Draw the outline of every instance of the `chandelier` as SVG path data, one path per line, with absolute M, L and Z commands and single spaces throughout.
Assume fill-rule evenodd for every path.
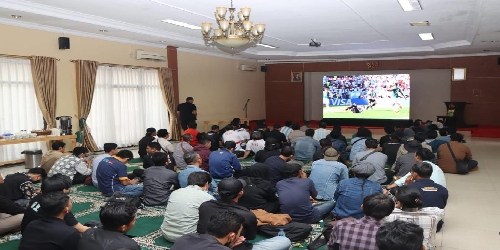
M 212 23 L 208 22 L 204 22 L 201 29 L 204 41 L 207 46 L 214 46 L 221 45 L 233 49 L 248 44 L 254 46 L 262 40 L 265 29 L 265 24 L 253 24 L 253 22 L 249 20 L 251 9 L 247 7 L 241 8 L 239 12 L 235 13 L 236 9 L 233 6 L 232 0 L 231 1 L 231 6 L 229 10 L 230 13 L 228 19 L 226 19 L 227 7 L 216 7 L 215 16 L 218 26 L 218 28 L 213 29 L 213 35 L 212 32 Z M 234 19 L 236 14 L 238 20 Z

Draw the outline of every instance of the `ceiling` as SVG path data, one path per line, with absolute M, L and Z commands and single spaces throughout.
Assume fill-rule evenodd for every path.
M 171 19 L 199 26 L 203 22 L 215 22 L 213 15 L 216 6 L 230 6 L 230 0 L 32 0 L 0 0 L 0 23 L 39 29 L 61 33 L 93 37 L 159 47 L 168 45 L 177 46 L 181 50 L 269 62 L 278 61 L 301 61 L 338 60 L 365 58 L 397 57 L 401 58 L 414 57 L 473 54 L 500 54 L 500 0 L 419 0 L 423 10 L 408 12 L 403 11 L 397 0 L 321 0 L 309 1 L 287 0 L 234 0 L 235 8 L 252 7 L 251 20 L 255 23 L 266 23 L 265 37 L 262 42 L 278 47 L 274 49 L 256 46 L 232 56 L 213 47 L 206 47 L 202 39 L 200 30 L 193 30 L 161 22 L 165 19 Z M 436 39 L 429 41 L 422 41 L 417 34 L 432 32 Z M 430 21 L 430 27 L 411 27 L 409 22 Z M 323 44 L 318 48 L 306 46 L 313 37 Z M 22 19 L 14 19 L 10 15 L 21 15 Z

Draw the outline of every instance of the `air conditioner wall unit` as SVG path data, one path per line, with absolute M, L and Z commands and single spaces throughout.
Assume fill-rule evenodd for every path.
M 161 55 L 157 53 L 140 50 L 137 50 L 136 53 L 136 59 L 139 60 L 151 60 L 162 61 L 166 61 L 167 59 L 165 55 Z
M 253 65 L 249 65 L 241 64 L 240 66 L 239 64 L 239 69 L 242 71 L 256 71 L 257 67 Z

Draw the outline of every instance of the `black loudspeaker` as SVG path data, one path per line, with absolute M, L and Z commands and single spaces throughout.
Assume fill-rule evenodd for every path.
M 267 66 L 261 66 L 261 72 L 267 72 Z M 500 63 L 500 58 L 499 61 Z
M 59 49 L 61 50 L 70 49 L 70 41 L 69 37 L 59 37 L 58 39 L 59 45 Z

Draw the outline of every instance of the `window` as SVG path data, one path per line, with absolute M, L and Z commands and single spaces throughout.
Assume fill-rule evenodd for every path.
M 26 59 L 13 59 L 0 57 L 0 134 L 9 133 L 15 134 L 20 132 L 21 130 L 25 130 L 29 133 L 33 130 L 43 129 L 43 117 L 37 101 L 33 84 L 30 61 Z M 28 143 L 26 144 L 20 144 L 0 146 L 0 162 L 16 160 L 24 158 L 21 152 L 27 149 L 45 149 L 45 146 L 40 143 Z
M 138 69 L 119 67 L 99 66 L 97 71 L 96 86 L 94 93 L 91 110 L 87 122 L 93 137 L 98 147 L 102 149 L 104 143 L 115 142 L 121 147 L 137 145 L 138 141 L 144 136 L 148 127 L 153 127 L 157 129 L 164 128 L 168 128 L 169 117 L 160 86 L 157 70 L 147 69 Z

